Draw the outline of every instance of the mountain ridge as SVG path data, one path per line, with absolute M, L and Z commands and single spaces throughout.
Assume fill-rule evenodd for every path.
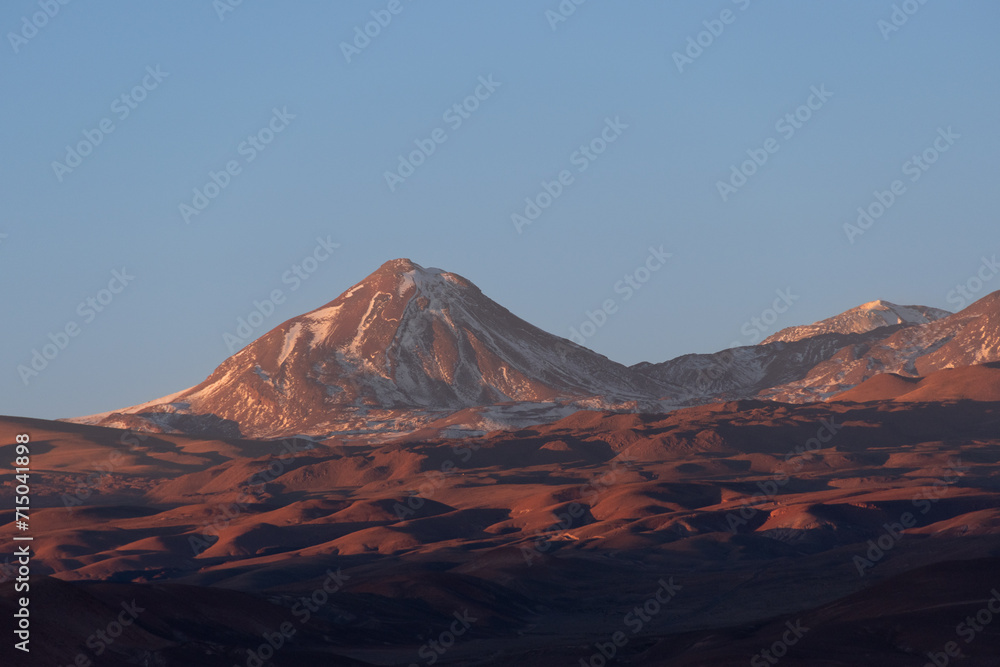
M 654 400 L 660 389 L 654 382 L 597 353 L 531 325 L 484 295 L 472 282 L 458 275 L 435 268 L 425 268 L 405 258 L 389 261 L 329 303 L 281 323 L 225 360 L 202 383 L 159 400 L 100 416 L 102 425 L 136 425 L 136 420 L 120 413 L 139 414 L 162 427 L 170 427 L 179 414 L 211 415 L 240 425 L 241 434 L 259 436 L 294 430 L 300 432 L 323 431 L 324 411 L 339 410 L 352 413 L 380 410 L 442 411 L 511 402 L 555 403 L 580 399 L 604 407 Z
M 120 410 L 68 420 L 138 430 L 259 437 L 284 437 L 289 435 L 379 437 L 436 428 L 449 432 L 479 433 L 560 418 L 577 408 L 656 412 L 717 401 L 760 399 L 793 403 L 825 400 L 884 371 L 912 377 L 952 366 L 1000 360 L 1000 292 L 994 292 L 956 314 L 924 306 L 900 306 L 884 300 L 872 301 L 811 325 L 784 328 L 761 343 L 708 354 L 685 355 L 659 363 L 644 362 L 627 367 L 567 339 L 546 332 L 512 314 L 463 276 L 403 259 L 390 260 L 330 302 L 279 324 L 222 362 L 204 381 L 180 392 Z
M 789 342 L 806 338 L 825 333 L 865 333 L 879 328 L 901 324 L 925 324 L 951 315 L 951 311 L 923 306 L 902 306 L 880 299 L 850 309 L 832 317 L 811 324 L 787 327 L 764 339 L 761 344 L 781 341 Z

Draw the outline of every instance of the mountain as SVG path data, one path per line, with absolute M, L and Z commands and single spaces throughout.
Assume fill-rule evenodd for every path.
M 959 312 L 929 323 L 904 327 L 876 340 L 847 345 L 828 359 L 818 364 L 802 379 L 760 392 L 759 397 L 786 402 L 803 402 L 823 400 L 856 386 L 877 374 L 892 373 L 909 377 L 923 376 L 939 370 L 992 362 L 1000 360 L 1000 290 L 986 296 Z
M 436 412 L 509 402 L 560 403 L 579 401 L 590 407 L 638 406 L 637 401 L 650 402 L 661 390 L 655 383 L 596 353 L 530 325 L 484 295 L 473 283 L 458 275 L 399 259 L 390 261 L 327 305 L 282 323 L 223 362 L 205 381 L 179 393 L 116 413 L 95 416 L 89 422 L 126 428 L 207 433 L 222 427 L 255 437 L 343 432 L 384 420 L 389 430 L 408 429 L 442 415 Z
M 830 359 L 847 347 L 871 344 L 905 328 L 929 323 L 951 314 L 947 311 L 924 306 L 900 306 L 884 300 L 875 300 L 810 325 L 788 327 L 767 338 L 759 344 L 733 348 L 710 354 L 689 354 L 657 364 L 641 363 L 631 368 L 663 386 L 683 388 L 671 398 L 678 402 L 687 405 L 719 400 L 728 400 L 756 397 L 763 392 L 804 379 L 818 365 Z
M 893 373 L 906 378 L 915 378 L 942 370 L 1000 361 L 1000 290 L 986 296 L 956 314 L 924 306 L 899 306 L 887 301 L 873 301 L 811 325 L 785 328 L 757 345 L 734 348 L 711 354 L 687 355 L 657 364 L 637 364 L 631 368 L 661 385 L 683 387 L 671 400 L 682 405 L 748 398 L 797 403 L 827 400 L 882 373 Z M 933 381 L 918 396 L 929 397 L 940 387 L 947 397 L 954 393 Z
M 644 362 L 630 368 L 664 387 L 680 387 L 671 397 L 677 404 L 690 405 L 720 400 L 730 400 L 755 397 L 760 392 L 805 378 L 813 368 L 832 357 L 847 346 L 873 341 L 902 328 L 898 325 L 862 333 L 823 333 L 797 340 L 772 342 L 733 348 L 710 354 L 689 354 L 656 364 Z
M 840 334 L 863 333 L 887 326 L 923 324 L 937 320 L 952 314 L 948 311 L 924 306 L 900 306 L 884 300 L 876 300 L 857 307 L 810 325 L 789 327 L 781 330 L 764 340 L 762 344 L 797 341 L 813 337 L 818 335 L 835 333 Z
M 530 325 L 484 295 L 472 282 L 456 274 L 399 259 L 390 261 L 326 305 L 282 323 L 224 361 L 205 381 L 188 389 L 141 405 L 71 421 L 135 430 L 217 437 L 339 436 L 357 440 L 401 437 L 453 437 L 555 421 L 581 408 L 650 412 L 728 400 L 765 399 L 791 403 L 823 401 L 885 372 L 912 378 L 939 370 L 1000 360 L 1000 292 L 989 295 L 957 314 L 924 306 L 901 306 L 879 299 L 813 324 L 787 328 L 756 345 L 626 367 L 581 346 Z

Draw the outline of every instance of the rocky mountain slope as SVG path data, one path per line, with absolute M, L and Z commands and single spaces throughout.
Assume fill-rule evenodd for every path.
M 805 402 L 825 399 L 847 390 L 878 374 L 891 373 L 912 377 L 925 375 L 940 370 L 986 363 L 1000 360 L 1000 292 L 994 292 L 959 312 L 929 323 L 902 328 L 878 339 L 846 345 L 828 359 L 816 365 L 803 379 L 771 388 L 760 393 L 761 397 L 787 402 Z
M 884 300 L 876 300 L 851 309 L 833 317 L 809 325 L 788 327 L 765 339 L 762 344 L 782 341 L 786 342 L 797 341 L 824 334 L 839 334 L 864 333 L 884 327 L 900 325 L 926 324 L 950 315 L 949 311 L 923 306 L 900 306 Z
M 354 435 L 360 439 L 420 432 L 451 437 L 554 421 L 580 408 L 631 411 L 659 411 L 723 400 L 753 398 L 795 403 L 825 400 L 884 372 L 911 378 L 939 370 L 1000 360 L 1000 292 L 989 295 L 957 314 L 924 306 L 901 306 L 879 299 L 813 324 L 786 328 L 756 345 L 626 367 L 581 346 L 530 325 L 484 295 L 474 284 L 459 275 L 398 259 L 390 261 L 327 305 L 282 323 L 223 362 L 205 381 L 184 391 L 123 410 L 73 420 L 84 423 L 139 430 L 230 437 L 264 437 Z
M 201 384 L 162 399 L 90 420 L 103 425 L 150 430 L 211 431 L 223 428 L 246 436 L 261 437 L 300 433 L 319 434 L 351 427 L 351 422 L 389 421 L 397 428 L 410 428 L 445 411 L 510 402 L 562 404 L 582 400 L 581 406 L 636 408 L 654 401 L 662 391 L 657 383 L 581 346 L 532 326 L 485 296 L 474 284 L 457 274 L 422 267 L 406 259 L 391 260 L 329 304 L 280 324 L 226 360 Z

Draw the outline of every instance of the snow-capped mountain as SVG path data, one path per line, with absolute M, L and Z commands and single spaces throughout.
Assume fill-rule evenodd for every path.
M 824 333 L 789 342 L 781 341 L 733 348 L 710 354 L 688 354 L 658 364 L 640 363 L 630 368 L 663 386 L 680 387 L 670 396 L 674 402 L 684 405 L 757 397 L 760 392 L 805 378 L 817 365 L 829 359 L 846 347 L 877 340 L 903 327 L 897 326 L 861 333 Z
M 343 429 L 352 422 L 376 419 L 407 422 L 411 427 L 424 420 L 412 419 L 414 410 L 435 419 L 439 412 L 509 402 L 554 403 L 584 401 L 580 404 L 607 407 L 655 399 L 661 390 L 656 383 L 603 356 L 530 325 L 484 295 L 473 283 L 456 274 L 422 267 L 406 259 L 391 260 L 330 303 L 282 323 L 223 362 L 205 381 L 185 391 L 113 414 L 96 416 L 103 425 L 189 430 L 198 423 L 191 416 L 213 421 L 208 429 L 236 425 L 242 435 L 269 436 L 297 433 L 319 434 Z
M 555 420 L 583 408 L 654 411 L 724 400 L 762 398 L 794 403 L 825 400 L 884 371 L 912 377 L 942 369 L 1000 360 L 1000 292 L 995 292 L 956 314 L 923 306 L 901 306 L 877 300 L 808 326 L 790 327 L 756 345 L 626 367 L 570 341 L 548 333 L 516 317 L 461 276 L 399 259 L 390 261 L 325 306 L 282 323 L 223 362 L 205 381 L 181 392 L 123 410 L 71 420 L 114 427 L 208 435 L 267 437 L 338 435 L 368 439 L 419 433 L 423 437 L 470 434 Z
M 875 300 L 834 316 L 809 325 L 789 327 L 781 330 L 764 340 L 762 344 L 782 341 L 787 342 L 801 340 L 824 334 L 838 334 L 863 333 L 887 326 L 922 324 L 938 320 L 951 314 L 949 311 L 923 306 L 900 306 L 884 300 Z
M 878 339 L 846 345 L 827 360 L 813 367 L 805 377 L 797 381 L 773 387 L 760 393 L 761 398 L 797 403 L 827 399 L 855 386 L 875 375 L 888 372 L 911 377 L 923 376 L 936 371 L 1000 360 L 1000 290 L 984 297 L 958 313 L 924 324 L 904 327 Z
M 675 402 L 687 405 L 715 401 L 757 397 L 777 387 L 803 380 L 818 365 L 830 359 L 847 347 L 863 345 L 880 340 L 905 328 L 929 323 L 949 315 L 948 311 L 922 306 L 900 306 L 884 300 L 870 302 L 810 325 L 788 327 L 767 338 L 759 344 L 733 348 L 710 354 L 688 354 L 658 364 L 640 363 L 631 368 L 663 386 L 682 388 L 671 396 Z

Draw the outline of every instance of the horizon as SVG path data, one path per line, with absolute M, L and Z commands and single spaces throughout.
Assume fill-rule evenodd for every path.
M 402 4 L 391 14 L 385 2 L 327 6 L 208 3 L 117 8 L 68 3 L 38 21 L 39 0 L 19 0 L 0 8 L 6 62 L 0 79 L 13 94 L 1 111 L 7 209 L 0 228 L 3 292 L 8 309 L 0 384 L 4 414 L 46 418 L 84 416 L 142 403 L 197 384 L 230 355 L 225 336 L 276 288 L 286 297 L 268 321 L 278 324 L 332 300 L 392 256 L 464 275 L 496 302 L 540 329 L 565 339 L 610 298 L 617 308 L 584 346 L 625 366 L 717 351 L 749 339 L 740 330 L 785 291 L 795 302 L 759 335 L 761 339 L 785 327 L 813 323 L 875 300 L 949 310 L 996 291 L 993 176 L 1000 140 L 996 5 L 922 5 L 900 20 L 891 1 L 844 6 L 721 0 L 708 6 L 582 4 L 562 15 L 559 2 Z M 26 384 L 16 369 L 72 324 L 67 346 Z
M 232 334 L 226 332 L 223 339 L 241 335 L 241 329 L 247 329 L 254 334 L 244 338 L 239 345 L 231 349 L 234 354 L 274 330 L 282 328 L 288 322 L 303 315 L 320 310 L 362 283 L 369 277 L 387 265 L 396 262 L 407 262 L 424 271 L 455 274 L 475 284 L 474 280 L 441 267 L 425 266 L 407 257 L 398 257 L 386 261 L 362 279 L 349 286 L 334 299 L 292 316 L 268 328 L 264 328 L 259 324 L 255 324 L 253 319 L 240 317 Z M 874 299 L 815 321 L 806 323 L 792 323 L 771 332 L 758 318 L 754 318 L 755 328 L 760 331 L 760 340 L 740 346 L 735 345 L 706 353 L 698 352 L 688 352 L 664 359 L 648 359 L 629 364 L 624 363 L 605 355 L 610 361 L 629 367 L 644 363 L 659 363 L 690 355 L 719 353 L 738 347 L 748 347 L 765 344 L 764 339 L 785 329 L 816 324 L 824 320 L 871 305 L 884 304 L 905 308 L 926 306 L 923 304 L 901 304 L 885 299 Z M 159 400 L 168 396 L 188 390 L 196 386 L 210 375 L 192 384 L 166 392 L 132 404 L 84 415 L 65 415 L 55 419 L 75 419 L 103 415 L 121 408 L 133 407 L 151 400 Z M 978 301 L 1000 292 L 1000 289 L 987 293 L 966 304 L 963 310 L 973 305 Z M 573 342 L 600 354 L 583 343 L 579 343 L 571 337 L 561 336 L 557 333 L 549 331 L 548 333 Z M 260 321 L 266 321 L 269 314 L 256 307 L 250 314 L 261 314 Z M 952 311 L 942 308 L 949 316 L 961 311 Z M 516 313 L 511 311 L 514 316 L 527 322 Z M 492 298 L 484 292 L 486 298 Z M 501 302 L 500 307 L 506 307 Z M 32 417 L 33 415 L 18 415 Z M 529 325 L 536 326 L 532 323 L 528 322 Z

